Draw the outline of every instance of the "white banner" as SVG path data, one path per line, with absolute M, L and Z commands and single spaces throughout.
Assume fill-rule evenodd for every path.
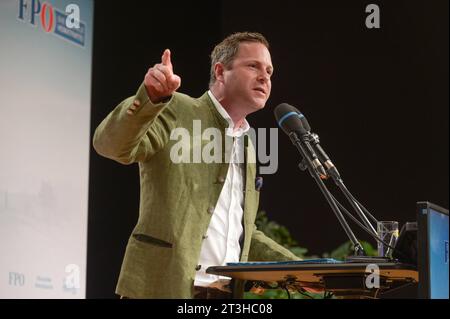
M 85 298 L 86 276 L 88 189 L 91 76 L 93 22 L 93 0 L 1 0 L 0 5 L 0 242 L 0 298 Z

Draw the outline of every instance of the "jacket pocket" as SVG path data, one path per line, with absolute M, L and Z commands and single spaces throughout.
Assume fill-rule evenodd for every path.
M 163 240 L 144 234 L 133 234 L 134 239 L 135 239 L 138 241 L 150 244 L 161 247 L 170 248 L 174 247 L 173 246 L 173 244 Z

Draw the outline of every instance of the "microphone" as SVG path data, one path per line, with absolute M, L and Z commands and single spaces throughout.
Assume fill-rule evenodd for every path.
M 309 141 L 311 133 L 309 125 L 302 113 L 294 107 L 286 103 L 282 103 L 275 108 L 274 114 L 278 124 L 289 137 L 300 153 L 303 158 L 302 163 L 305 163 L 308 168 L 310 173 L 336 216 L 342 227 L 354 246 L 355 255 L 364 255 L 364 249 L 349 226 L 337 205 L 337 202 L 330 193 L 322 180 L 327 177 L 325 170 L 316 155 Z M 299 165 L 300 169 L 304 170 L 303 167 Z
M 291 134 L 299 134 L 303 142 L 307 148 L 312 158 L 311 161 L 314 167 L 320 176 L 321 179 L 325 179 L 328 177 L 326 172 L 319 159 L 315 152 L 311 146 L 310 141 L 310 127 L 305 117 L 298 109 L 293 106 L 286 103 L 282 103 L 277 106 L 274 111 L 274 114 L 278 124 L 287 135 L 291 136 Z
M 323 149 L 320 144 L 319 136 L 315 133 L 311 133 L 310 138 L 310 142 L 317 153 L 319 158 L 321 161 L 325 166 L 330 174 L 331 175 L 336 178 L 340 178 L 340 175 L 336 167 L 330 159 Z
M 370 234 L 377 236 L 377 233 L 373 226 L 367 218 L 357 202 L 353 196 L 348 190 L 344 184 L 342 179 L 337 169 L 323 149 L 320 144 L 318 135 L 314 133 L 310 133 L 310 126 L 305 116 L 303 114 L 299 120 L 303 128 L 307 129 L 307 133 L 308 141 L 312 146 L 315 152 L 317 152 L 318 156 L 320 160 L 324 164 L 327 169 L 327 171 L 332 177 L 336 184 L 342 191 L 345 195 L 350 203 L 364 223 L 369 231 Z M 370 215 L 372 218 L 374 217 Z
M 286 103 L 281 103 L 275 108 L 274 113 L 276 119 L 278 124 L 287 135 L 290 135 L 291 132 L 299 132 L 301 136 L 309 134 L 310 127 L 308 123 L 301 120 L 305 117 L 299 110 L 292 106 Z M 304 127 L 304 122 L 308 126 Z
M 310 144 L 311 144 L 314 150 L 317 154 L 320 161 L 324 164 L 327 169 L 327 170 L 333 178 L 340 178 L 340 175 L 337 169 L 333 163 L 323 149 L 320 144 L 320 140 L 318 135 L 314 133 L 313 133 L 308 134 Z M 305 116 L 302 116 L 301 119 L 300 119 L 304 128 L 307 128 L 308 132 L 308 133 L 311 131 L 310 126 Z

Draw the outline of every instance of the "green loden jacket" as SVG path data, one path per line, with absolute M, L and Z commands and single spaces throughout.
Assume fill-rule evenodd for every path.
M 216 109 L 207 93 L 196 99 L 180 93 L 174 93 L 166 103 L 153 104 L 149 98 L 143 83 L 135 95 L 124 100 L 106 117 L 96 129 L 93 139 L 94 149 L 101 155 L 123 164 L 139 163 L 140 177 L 140 199 L 139 218 L 128 242 L 116 290 L 117 294 L 132 298 L 193 298 L 193 284 L 197 269 L 203 237 L 207 231 L 210 220 L 224 183 L 229 164 L 224 161 L 220 163 L 174 163 L 170 157 L 170 149 L 178 140 L 170 138 L 171 131 L 178 127 L 186 128 L 192 136 L 193 132 L 193 120 L 200 120 L 202 129 L 212 127 L 220 129 L 223 136 L 228 123 Z M 295 260 L 299 258 L 257 230 L 254 223 L 259 201 L 259 192 L 255 188 L 256 164 L 246 160 L 244 211 L 243 218 L 244 238 L 241 244 L 241 252 L 240 261 L 254 261 Z M 243 282 L 236 281 L 234 287 L 234 298 L 241 298 L 243 291 Z M 245 148 L 246 159 L 255 154 L 252 143 L 247 142 Z

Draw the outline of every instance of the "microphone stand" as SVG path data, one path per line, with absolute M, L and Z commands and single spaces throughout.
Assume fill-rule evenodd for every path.
M 345 196 L 364 224 L 368 229 L 372 235 L 378 236 L 377 232 L 364 213 L 361 209 L 353 196 L 344 184 L 342 179 L 339 174 L 336 168 L 333 166 L 326 170 L 333 179 L 335 183 Z M 308 135 L 308 141 L 312 143 L 315 146 L 319 144 L 319 138 L 317 134 L 312 133 Z M 322 157 L 326 156 L 321 148 L 318 154 L 320 159 L 324 162 L 325 158 Z M 326 168 L 328 166 L 325 164 Z
M 348 201 L 357 213 L 363 222 L 370 232 L 372 234 L 378 237 L 378 233 L 377 232 L 369 221 L 368 219 L 354 199 L 353 195 L 350 192 L 346 187 L 343 182 L 342 178 L 335 178 L 333 177 L 335 183 L 346 197 Z
M 316 182 L 319 188 L 325 197 L 328 203 L 332 209 L 345 232 L 354 246 L 354 252 L 356 256 L 365 256 L 364 250 L 362 246 L 357 239 L 355 235 L 346 221 L 335 201 L 323 182 L 318 173 L 314 168 L 314 166 L 305 148 L 305 147 L 309 146 L 310 147 L 309 143 L 308 136 L 303 136 L 301 141 L 294 130 L 289 135 L 292 142 L 296 147 L 300 153 L 303 157 L 304 161 L 299 165 L 300 169 L 305 170 L 300 165 L 306 165 L 311 175 Z

